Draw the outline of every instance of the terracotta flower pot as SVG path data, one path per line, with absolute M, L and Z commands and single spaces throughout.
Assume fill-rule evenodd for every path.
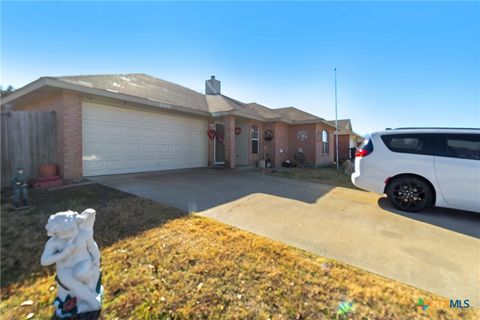
M 55 176 L 57 173 L 57 165 L 55 164 L 46 164 L 40 166 L 39 171 L 41 177 L 46 177 Z

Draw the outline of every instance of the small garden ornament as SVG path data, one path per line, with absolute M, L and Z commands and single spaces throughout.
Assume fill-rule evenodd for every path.
M 55 316 L 61 319 L 99 319 L 103 290 L 101 283 L 100 260 L 100 252 L 93 236 L 93 228 L 96 212 L 92 209 L 87 209 L 80 214 L 72 211 L 61 212 L 51 215 L 46 226 L 47 234 L 50 238 L 47 242 L 41 258 L 41 265 L 46 266 L 56 263 L 56 278 L 58 293 L 54 303 L 56 311 Z
M 302 148 L 299 148 L 296 153 L 294 157 L 297 164 L 298 165 L 303 168 L 306 163 L 306 158 L 305 156 Z
M 15 209 L 20 209 L 27 208 L 29 205 L 28 192 L 27 188 L 28 186 L 27 182 L 27 178 L 22 167 L 18 167 L 16 173 L 11 180 L 11 184 L 13 191 L 13 200 Z

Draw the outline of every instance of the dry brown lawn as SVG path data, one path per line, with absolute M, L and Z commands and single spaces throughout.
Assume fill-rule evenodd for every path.
M 321 257 L 197 216 L 187 216 L 179 210 L 97 185 L 92 185 L 52 192 L 32 191 L 32 210 L 14 213 L 3 196 L 1 223 L 2 239 L 1 247 L 2 287 L 1 319 L 23 319 L 31 312 L 35 319 L 49 319 L 53 312 L 52 304 L 55 294 L 54 269 L 40 267 L 39 260 L 47 237 L 44 228 L 48 215 L 64 209 L 82 210 L 88 206 L 97 209 L 95 236 L 102 253 L 103 283 L 106 290 L 102 315 L 105 319 L 404 319 L 479 319 L 480 312 L 472 308 L 465 310 L 431 308 L 421 312 L 415 307 L 419 297 L 429 300 L 446 300 L 432 294 L 379 276 L 339 262 Z M 352 302 L 353 310 L 344 316 L 337 313 L 340 302 Z M 33 300 L 32 306 L 20 306 L 25 300 Z
M 335 186 L 358 189 L 352 184 L 351 180 L 350 175 L 344 174 L 342 168 L 340 168 L 340 172 L 337 172 L 335 167 L 327 166 L 328 167 L 314 168 L 281 168 L 272 170 L 269 174 L 276 176 L 290 178 L 298 180 L 313 182 Z

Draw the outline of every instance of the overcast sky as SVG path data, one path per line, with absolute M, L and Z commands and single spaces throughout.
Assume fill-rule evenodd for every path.
M 327 119 L 334 119 L 334 66 L 338 71 L 338 118 L 352 118 L 354 130 L 361 134 L 390 127 L 413 126 L 441 126 L 480 127 L 479 82 L 480 2 L 449 3 L 443 2 L 401 2 L 330 3 L 324 2 L 282 3 L 197 3 L 125 2 L 117 3 L 83 2 L 49 3 L 1 2 L 1 84 L 18 88 L 42 76 L 123 73 L 146 73 L 203 92 L 205 80 L 214 74 L 222 83 L 222 93 L 243 102 L 256 102 L 274 108 L 293 106 Z

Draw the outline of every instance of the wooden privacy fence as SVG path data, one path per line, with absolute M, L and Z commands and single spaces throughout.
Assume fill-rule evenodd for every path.
M 36 178 L 38 175 L 38 169 L 40 165 L 50 163 L 56 163 L 56 116 L 54 112 L 30 112 L 17 111 L 13 112 L 1 112 L 1 188 L 8 187 L 12 176 L 15 172 L 17 167 L 22 166 L 29 178 Z

